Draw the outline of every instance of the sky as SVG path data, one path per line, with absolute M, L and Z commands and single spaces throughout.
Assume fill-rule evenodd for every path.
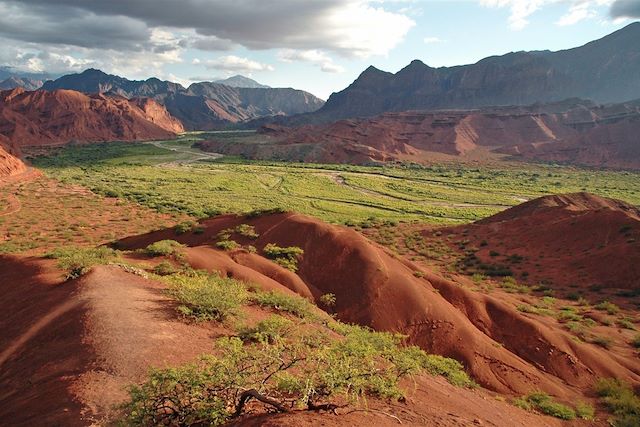
M 145 79 L 153 76 L 187 85 L 196 81 L 208 81 L 241 74 L 273 87 L 292 87 L 308 91 L 324 99 L 348 86 L 369 65 L 395 73 L 416 58 L 433 67 L 469 64 L 488 56 L 523 50 L 559 50 L 579 46 L 608 34 L 640 19 L 640 0 L 0 0 L 0 65 L 11 67 L 17 72 L 74 73 L 92 67 L 132 79 Z

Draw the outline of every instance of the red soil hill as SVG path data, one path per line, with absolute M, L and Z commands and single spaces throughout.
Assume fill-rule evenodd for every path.
M 533 200 L 472 224 L 453 228 L 448 231 L 455 233 L 464 233 L 471 245 L 480 248 L 476 255 L 484 263 L 504 262 L 503 258 L 515 255 L 523 258 L 511 267 L 517 273 L 528 272 L 527 281 L 534 283 L 544 282 L 556 286 L 571 286 L 585 289 L 591 286 L 640 290 L 640 209 L 621 201 L 601 197 L 587 193 L 574 194 L 547 196 Z
M 72 141 L 79 142 L 89 142 L 119 140 L 138 140 L 171 138 L 184 130 L 180 122 L 167 113 L 165 109 L 154 101 L 147 99 L 137 99 L 129 100 L 119 97 L 111 97 L 103 95 L 88 95 L 68 90 L 58 90 L 50 92 L 42 90 L 27 92 L 19 88 L 14 90 L 0 92 L 0 135 L 4 135 L 9 141 L 19 146 L 42 146 L 61 145 Z
M 119 244 L 122 249 L 140 248 L 161 239 L 175 239 L 190 246 L 187 259 L 197 268 L 202 268 L 272 287 L 278 283 L 303 295 L 311 295 L 317 302 L 322 294 L 334 293 L 337 301 L 334 311 L 340 319 L 370 326 L 379 330 L 397 331 L 408 335 L 410 341 L 425 349 L 461 360 L 478 381 L 485 386 L 498 391 L 519 394 L 538 388 L 566 398 L 580 394 L 590 387 L 596 377 L 616 376 L 636 383 L 640 381 L 640 367 L 636 361 L 608 353 L 593 345 L 577 342 L 561 329 L 524 316 L 513 307 L 492 296 L 473 292 L 409 262 L 398 258 L 353 230 L 327 224 L 303 215 L 287 213 L 253 218 L 225 216 L 203 221 L 204 232 L 199 234 L 189 233 L 177 236 L 174 230 L 165 230 L 123 240 Z M 297 246 L 305 250 L 296 275 L 274 264 L 267 269 L 262 258 L 242 250 L 223 253 L 211 248 L 219 231 L 244 223 L 252 224 L 260 235 L 256 241 L 238 237 L 239 243 L 256 245 L 259 254 L 266 244 L 274 243 L 280 246 Z

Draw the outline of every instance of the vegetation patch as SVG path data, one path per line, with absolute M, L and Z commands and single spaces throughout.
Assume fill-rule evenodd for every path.
M 149 245 L 144 249 L 144 253 L 149 256 L 153 257 L 164 256 L 181 256 L 184 245 L 174 240 L 162 240 L 153 243 Z
M 640 397 L 636 394 L 628 383 L 614 378 L 599 379 L 595 385 L 595 390 L 606 407 L 616 417 L 612 420 L 612 424 L 616 427 L 631 427 L 640 425 Z
M 304 252 L 300 247 L 281 247 L 271 243 L 268 243 L 263 249 L 264 255 L 278 264 L 294 272 L 296 272 L 298 268 L 298 261 L 303 256 Z
M 216 344 L 216 353 L 203 356 L 198 362 L 179 367 L 152 371 L 147 381 L 130 389 L 130 401 L 124 406 L 128 423 L 136 425 L 220 425 L 260 406 L 272 412 L 288 412 L 296 410 L 336 410 L 343 406 L 363 404 L 368 396 L 394 400 L 403 399 L 405 392 L 399 385 L 401 379 L 424 372 L 429 356 L 419 348 L 401 346 L 403 336 L 387 333 L 375 332 L 365 328 L 333 322 L 333 329 L 342 336 L 332 339 L 325 333 L 317 332 L 290 337 L 287 331 L 287 319 L 269 318 L 237 337 L 219 339 Z M 460 368 L 460 364 L 451 364 L 442 360 L 437 363 L 431 361 L 433 371 L 449 373 Z M 449 375 L 453 378 L 462 378 L 462 375 Z
M 230 278 L 224 278 L 217 275 L 200 272 L 192 272 L 191 274 L 181 273 L 168 276 L 164 279 L 169 285 L 169 293 L 179 301 L 178 311 L 183 315 L 199 321 L 213 320 L 220 321 L 239 314 L 241 306 L 248 301 L 249 295 L 244 283 Z
M 576 411 L 570 407 L 554 401 L 552 397 L 546 393 L 542 392 L 533 392 L 514 400 L 514 405 L 526 410 L 535 410 L 547 415 L 566 420 L 572 420 L 576 418 Z
M 289 295 L 279 292 L 273 291 L 265 292 L 259 291 L 252 295 L 251 298 L 252 302 L 263 307 L 268 307 L 278 311 L 289 313 L 301 318 L 307 318 L 313 315 L 315 307 L 313 304 L 306 299 L 297 295 Z
M 82 248 L 70 247 L 57 249 L 46 254 L 46 258 L 58 260 L 57 266 L 66 271 L 65 279 L 75 279 L 87 273 L 94 265 L 106 265 L 118 258 L 118 253 L 114 250 L 110 248 L 101 246 L 96 248 Z

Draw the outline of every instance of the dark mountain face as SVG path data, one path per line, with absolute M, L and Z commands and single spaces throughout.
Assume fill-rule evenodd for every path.
M 325 106 L 315 113 L 294 119 L 295 124 L 333 121 L 344 118 L 372 116 L 387 111 L 398 111 L 455 108 L 474 108 L 486 106 L 513 105 L 553 102 L 576 97 L 602 102 L 621 102 L 640 97 L 640 22 L 636 22 L 610 35 L 577 48 L 556 52 L 544 51 L 511 53 L 506 55 L 486 58 L 475 64 L 455 67 L 432 68 L 417 60 L 395 74 L 384 72 L 371 67 L 366 70 L 345 90 L 332 94 Z
M 224 84 L 208 82 L 196 83 L 187 88 L 175 83 L 154 78 L 143 81 L 134 81 L 93 69 L 89 69 L 80 74 L 66 75 L 54 81 L 48 81 L 41 87 L 45 90 L 69 89 L 87 93 L 107 93 L 116 94 L 127 98 L 140 97 L 149 97 L 163 104 L 172 115 L 182 121 L 187 130 L 212 130 L 222 128 L 232 124 L 267 116 L 290 115 L 315 111 L 323 105 L 323 101 L 304 91 L 285 88 L 254 88 L 234 87 Z

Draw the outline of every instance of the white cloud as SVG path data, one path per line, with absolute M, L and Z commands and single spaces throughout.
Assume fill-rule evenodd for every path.
M 559 19 L 556 24 L 560 26 L 568 26 L 573 25 L 577 23 L 586 19 L 595 17 L 597 14 L 592 8 L 591 10 L 591 5 L 587 2 L 572 5 L 568 12 Z
M 509 8 L 510 14 L 508 21 L 510 28 L 517 31 L 525 28 L 529 23 L 530 16 L 544 7 L 554 4 L 569 4 L 569 10 L 555 23 L 561 26 L 572 25 L 586 19 L 597 16 L 596 8 L 611 5 L 615 0 L 478 0 L 480 4 L 485 7 L 498 8 Z
M 262 71 L 273 71 L 274 67 L 270 65 L 261 63 L 244 57 L 240 57 L 233 55 L 229 55 L 199 62 L 204 64 L 207 69 L 213 69 L 228 72 L 251 74 L 251 72 Z
M 278 52 L 278 58 L 280 61 L 289 63 L 299 61 L 311 63 L 320 67 L 322 71 L 330 73 L 339 73 L 344 71 L 344 68 L 334 63 L 332 59 L 324 52 L 317 50 L 305 50 L 283 49 Z

